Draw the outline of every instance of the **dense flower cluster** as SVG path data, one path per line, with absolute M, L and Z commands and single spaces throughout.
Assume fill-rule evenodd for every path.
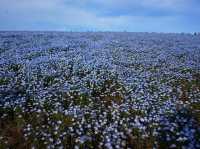
M 49 32 L 47 33 L 40 32 L 0 32 L 0 148 L 91 148 L 106 148 L 110 149 L 133 148 L 200 148 L 200 37 L 189 34 L 167 34 L 145 33 L 64 33 Z

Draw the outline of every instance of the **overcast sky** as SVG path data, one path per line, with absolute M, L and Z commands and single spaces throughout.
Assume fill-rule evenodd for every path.
M 0 0 L 0 30 L 45 30 L 68 31 L 122 31 L 145 32 L 200 32 L 200 0 Z

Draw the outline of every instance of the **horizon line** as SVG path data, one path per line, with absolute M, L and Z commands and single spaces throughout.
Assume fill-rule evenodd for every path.
M 200 34 L 200 31 L 188 32 L 166 32 L 162 31 L 164 32 L 150 31 L 125 31 L 127 30 L 121 31 L 110 31 L 108 30 L 109 31 L 94 30 L 96 31 L 92 30 L 83 31 L 67 30 L 1 30 L 0 28 L 0 32 L 66 32 L 70 33 L 68 32 L 75 33 L 93 33 L 91 32 L 96 33 L 149 33 L 164 34 L 196 34 L 194 33 Z

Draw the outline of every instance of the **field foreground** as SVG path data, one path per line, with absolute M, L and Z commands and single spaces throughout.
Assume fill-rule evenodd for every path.
M 191 149 L 200 148 L 200 36 L 188 34 L 131 33 L 116 33 L 106 32 L 93 33 L 31 32 L 0 32 L 0 149 L 9 148 L 13 149 L 32 148 L 40 149 L 49 148 L 83 149 L 94 148 L 116 149 L 127 148 L 145 149 L 158 148 L 162 149 L 167 148 L 180 148 Z

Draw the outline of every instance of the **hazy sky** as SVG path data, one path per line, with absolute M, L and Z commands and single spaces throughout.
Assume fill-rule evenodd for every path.
M 149 32 L 200 32 L 200 0 L 0 0 L 0 30 L 41 30 L 86 31 L 120 31 Z

